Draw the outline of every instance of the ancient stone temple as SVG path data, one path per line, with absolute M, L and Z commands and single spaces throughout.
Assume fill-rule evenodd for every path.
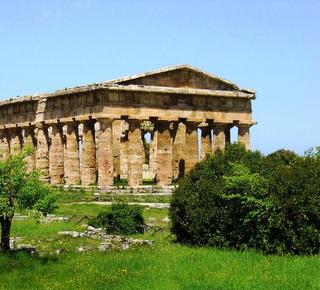
M 94 84 L 59 90 L 55 92 L 15 98 L 0 102 L 0 151 L 4 157 L 19 150 L 24 146 L 35 147 L 35 154 L 28 159 L 29 170 L 36 168 L 42 172 L 44 180 L 54 185 L 97 185 L 102 188 L 113 185 L 116 179 L 126 179 L 131 187 L 141 185 L 144 179 L 153 180 L 160 185 L 169 185 L 176 179 L 183 176 L 187 172 L 202 158 L 218 150 L 222 150 L 230 140 L 230 128 L 238 127 L 238 141 L 250 149 L 249 128 L 256 123 L 252 119 L 251 100 L 255 99 L 255 92 L 248 89 L 241 89 L 235 84 L 187 65 L 179 65 L 146 73 Z

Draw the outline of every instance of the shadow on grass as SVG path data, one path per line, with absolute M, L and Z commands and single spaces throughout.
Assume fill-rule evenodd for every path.
M 33 268 L 36 264 L 41 265 L 46 265 L 50 263 L 57 263 L 60 259 L 56 256 L 42 256 L 37 253 L 32 254 L 24 249 L 19 250 L 11 250 L 8 252 L 0 252 L 0 274 L 15 271 L 20 269 Z

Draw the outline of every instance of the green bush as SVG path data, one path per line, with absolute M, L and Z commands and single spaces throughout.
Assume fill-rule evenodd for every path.
M 144 220 L 142 214 L 142 207 L 134 205 L 130 205 L 123 203 L 118 204 L 113 204 L 110 209 L 111 210 L 99 213 L 97 217 L 94 218 L 89 221 L 89 225 L 96 227 L 102 227 L 106 229 L 108 233 L 115 234 L 123 234 L 125 235 L 139 233 L 144 233 Z
M 179 183 L 173 194 L 170 211 L 172 226 L 171 230 L 176 236 L 178 242 L 194 245 L 209 245 L 217 247 L 238 249 L 253 248 L 267 253 L 316 254 L 320 252 L 320 159 L 317 154 L 300 157 L 291 151 L 281 150 L 264 157 L 260 152 L 247 151 L 241 145 L 233 144 L 228 146 L 224 152 L 218 152 L 214 155 L 197 164 L 193 170 L 183 179 Z

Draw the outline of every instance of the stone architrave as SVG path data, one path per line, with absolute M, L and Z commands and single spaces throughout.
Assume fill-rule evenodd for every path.
M 36 152 L 35 157 L 36 155 L 36 169 L 39 170 L 42 176 L 42 180 L 48 183 L 50 182 L 49 167 L 49 141 L 47 128 L 45 124 L 37 124 L 35 130 L 35 136 L 37 141 Z
M 203 126 L 205 127 L 201 127 L 201 158 L 202 160 L 206 158 L 206 156 L 212 154 L 212 143 L 211 130 L 211 126 Z
M 144 163 L 145 156 L 143 143 L 142 140 L 140 124 L 142 122 L 138 120 L 128 120 L 129 125 L 128 142 L 128 159 L 129 163 L 128 182 L 129 186 L 138 186 L 142 185 L 142 167 Z
M 187 122 L 186 125 L 186 138 L 185 151 L 184 149 L 185 155 L 185 173 L 188 173 L 199 160 L 198 139 L 198 134 L 197 132 L 198 128 L 198 124 L 194 122 Z
M 186 126 L 185 122 L 180 121 L 176 126 L 174 134 L 173 147 L 173 179 L 175 180 L 184 176 L 185 174 L 185 157 L 186 135 Z
M 80 178 L 79 155 L 78 132 L 78 124 L 72 122 L 67 124 L 66 134 L 66 138 L 64 154 L 64 176 L 66 185 L 80 185 Z
M 20 151 L 22 147 L 22 132 L 21 128 L 13 128 L 11 129 L 10 130 L 10 154 L 12 154 L 16 153 Z
M 98 187 L 105 187 L 112 186 L 114 181 L 114 167 L 113 157 L 114 159 L 112 140 L 113 142 L 112 125 L 112 119 L 99 119 L 100 127 L 99 138 L 97 146 L 97 150 L 96 155 L 97 159 L 98 179 Z
M 172 137 L 170 127 L 170 121 L 157 121 L 156 125 L 157 135 L 157 170 L 156 177 L 158 185 L 171 185 L 173 176 L 172 163 Z
M 49 156 L 50 163 L 49 166 L 50 172 L 51 184 L 56 185 L 63 184 L 64 182 L 64 150 L 62 126 L 61 124 L 55 124 L 52 126 L 51 147 L 50 145 Z
M 245 124 L 238 124 L 238 141 L 239 143 L 244 145 L 247 150 L 250 150 L 250 132 L 249 130 L 251 125 Z
M 96 161 L 95 146 L 94 123 L 93 121 L 84 121 L 83 124 L 82 146 L 81 161 L 81 184 L 85 186 L 91 185 L 95 184 L 97 180 Z
M 8 139 L 7 132 L 6 130 L 0 130 L 0 154 L 3 158 L 7 158 L 10 154 L 10 151 Z
M 34 129 L 32 126 L 28 126 L 23 129 L 23 145 L 24 147 L 28 147 L 33 149 L 35 148 L 35 144 Z M 36 158 L 35 153 L 34 151 L 31 155 L 26 157 L 27 165 L 27 171 L 30 172 L 35 169 L 36 165 Z

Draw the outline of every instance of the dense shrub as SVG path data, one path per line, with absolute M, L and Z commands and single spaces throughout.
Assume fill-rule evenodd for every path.
M 144 233 L 144 220 L 142 214 L 142 207 L 134 205 L 130 205 L 123 203 L 118 204 L 113 204 L 110 210 L 103 212 L 99 213 L 97 217 L 94 218 L 89 221 L 89 225 L 96 227 L 101 227 L 106 228 L 107 232 L 113 234 L 126 234 Z
M 311 154 L 301 157 L 290 151 L 280 150 L 265 157 L 261 153 L 248 151 L 240 145 L 234 144 L 228 146 L 224 152 L 218 152 L 196 165 L 194 169 L 183 179 L 179 183 L 173 194 L 170 211 L 170 215 L 172 222 L 172 230 L 179 242 L 195 245 L 210 245 L 218 247 L 242 249 L 249 248 L 254 248 L 267 253 L 315 254 L 320 252 L 320 159 L 317 154 Z

